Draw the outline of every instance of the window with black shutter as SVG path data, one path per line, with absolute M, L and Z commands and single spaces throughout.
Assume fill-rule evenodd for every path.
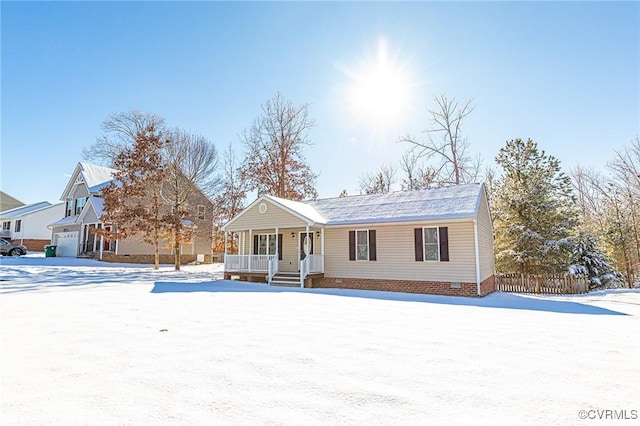
M 415 261 L 449 261 L 449 252 L 448 227 L 423 227 L 423 228 L 414 228 L 414 243 Z
M 376 230 L 366 230 L 361 230 L 349 231 L 349 261 L 377 261 Z

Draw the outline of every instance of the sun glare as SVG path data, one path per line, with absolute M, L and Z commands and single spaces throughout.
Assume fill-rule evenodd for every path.
M 351 80 L 348 92 L 348 99 L 351 110 L 358 118 L 376 126 L 390 125 L 397 121 L 408 110 L 410 98 L 409 82 L 403 67 L 390 57 L 385 41 L 381 39 L 374 57 L 363 63 L 357 71 L 347 71 Z

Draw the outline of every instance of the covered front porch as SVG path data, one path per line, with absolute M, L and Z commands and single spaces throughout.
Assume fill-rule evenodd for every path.
M 250 229 L 241 231 L 225 232 L 224 279 L 231 279 L 235 278 L 248 281 L 265 282 L 270 285 L 275 284 L 305 286 L 305 280 L 324 276 L 324 228 L 306 226 L 300 227 Z

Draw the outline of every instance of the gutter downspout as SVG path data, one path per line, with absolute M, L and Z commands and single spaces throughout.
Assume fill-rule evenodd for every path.
M 477 220 L 475 217 L 473 220 L 474 230 L 474 234 L 475 256 L 476 280 L 477 284 L 477 292 L 478 296 L 481 296 L 481 286 L 480 265 L 479 248 L 478 231 L 478 227 Z

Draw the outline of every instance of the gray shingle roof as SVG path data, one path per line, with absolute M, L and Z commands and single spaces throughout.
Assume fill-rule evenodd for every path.
M 312 206 L 319 214 L 327 219 L 326 225 L 343 225 L 363 223 L 375 223 L 398 222 L 447 219 L 472 218 L 476 216 L 479 203 L 483 188 L 483 184 L 466 184 L 445 187 L 429 188 L 424 190 L 353 196 L 338 198 L 324 199 L 306 202 L 306 204 Z
M 477 216 L 479 205 L 484 188 L 483 184 L 478 183 L 432 188 L 416 191 L 397 192 L 385 194 L 360 195 L 307 201 L 293 201 L 267 195 L 259 198 L 254 204 L 263 198 L 275 203 L 313 224 L 322 225 L 351 225 L 361 224 L 406 222 L 436 220 L 471 219 Z

